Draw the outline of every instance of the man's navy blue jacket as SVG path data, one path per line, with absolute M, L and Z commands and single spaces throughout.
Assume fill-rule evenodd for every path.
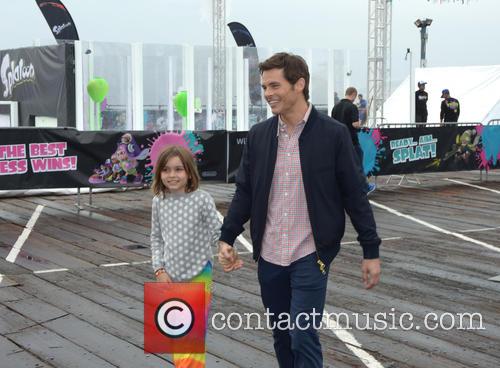
M 379 246 L 381 241 L 376 232 L 376 226 L 371 207 L 363 190 L 364 179 L 360 173 L 350 135 L 346 126 L 317 111 L 314 106 L 299 139 L 300 160 L 309 217 L 318 256 L 327 265 L 338 253 L 345 228 L 345 209 L 358 233 L 358 240 L 362 246 L 365 259 L 379 258 Z M 269 196 L 277 154 L 277 143 L 278 116 L 273 117 L 253 126 L 249 132 L 247 141 L 236 178 L 236 191 L 221 230 L 220 240 L 232 245 L 239 234 L 243 232 L 243 225 L 250 219 L 250 226 L 254 261 L 259 259 L 266 222 Z

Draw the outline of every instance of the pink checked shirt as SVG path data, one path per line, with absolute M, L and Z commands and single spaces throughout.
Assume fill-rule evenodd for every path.
M 270 193 L 265 231 L 263 237 L 261 257 L 271 263 L 282 266 L 287 266 L 299 259 L 316 251 L 309 218 L 301 171 L 298 139 L 309 117 L 313 105 L 309 103 L 309 107 L 302 121 L 294 130 L 292 134 L 288 135 L 285 124 L 279 116 L 278 123 L 278 143 L 277 158 Z

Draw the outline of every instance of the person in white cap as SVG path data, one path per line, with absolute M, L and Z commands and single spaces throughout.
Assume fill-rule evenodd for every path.
M 418 81 L 418 89 L 415 93 L 415 123 L 427 123 L 428 112 L 427 108 L 428 94 L 425 90 L 425 85 L 428 83 L 424 81 Z M 418 125 L 425 126 L 425 124 L 420 124 Z

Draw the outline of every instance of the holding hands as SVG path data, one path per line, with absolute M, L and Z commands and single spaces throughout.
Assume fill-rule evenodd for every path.
M 225 272 L 230 272 L 238 269 L 243 266 L 243 261 L 239 257 L 237 250 L 232 246 L 220 240 L 219 245 L 219 251 L 218 256 L 219 262 L 222 266 Z

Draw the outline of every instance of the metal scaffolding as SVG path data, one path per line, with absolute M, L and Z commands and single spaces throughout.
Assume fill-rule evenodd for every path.
M 391 61 L 391 44 L 392 0 L 369 0 L 368 21 L 368 84 L 367 88 L 368 104 L 368 120 L 369 126 L 374 126 L 377 119 L 383 118 L 383 104 L 390 91 Z
M 213 126 L 214 129 L 225 129 L 225 115 L 226 111 L 225 107 L 226 99 L 225 89 L 226 85 L 226 40 L 225 36 L 226 26 L 225 0 L 212 0 L 213 13 L 213 82 L 212 86 L 213 112 L 215 118 Z

